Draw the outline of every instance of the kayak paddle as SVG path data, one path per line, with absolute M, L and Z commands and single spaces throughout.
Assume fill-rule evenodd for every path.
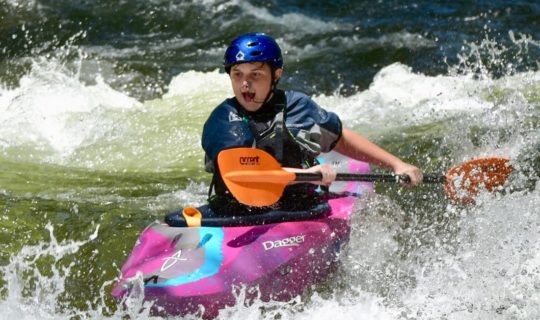
M 321 180 L 321 173 L 295 173 L 284 170 L 276 160 L 269 154 L 262 150 L 254 148 L 235 148 L 221 151 L 218 156 L 218 163 L 221 175 L 228 189 L 239 202 L 252 206 L 269 206 L 278 201 L 287 185 L 291 182 L 313 182 Z M 466 204 L 474 202 L 474 196 L 484 189 L 490 192 L 503 185 L 512 170 L 509 159 L 500 157 L 491 157 L 475 159 L 452 167 L 446 175 L 432 174 L 426 174 L 423 178 L 423 183 L 444 183 L 444 187 L 448 197 L 455 202 Z M 338 173 L 335 181 L 358 181 L 407 183 L 410 179 L 407 175 L 379 174 Z

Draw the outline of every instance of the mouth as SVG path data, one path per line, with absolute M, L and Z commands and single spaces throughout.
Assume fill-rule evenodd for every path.
M 255 93 L 247 92 L 246 92 L 242 94 L 245 101 L 248 102 L 254 102 L 255 100 Z

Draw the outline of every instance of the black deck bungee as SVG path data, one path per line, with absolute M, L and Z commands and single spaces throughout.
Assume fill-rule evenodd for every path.
M 204 215 L 212 210 L 206 205 L 196 208 L 202 213 L 201 226 L 214 227 L 229 227 L 240 226 L 261 225 L 284 222 L 291 221 L 309 220 L 323 217 L 331 212 L 331 206 L 326 202 L 315 205 L 313 208 L 306 210 L 293 211 L 275 210 L 271 210 L 265 213 L 261 213 L 248 215 L 230 216 L 217 216 L 209 217 Z M 187 223 L 182 213 L 183 209 L 180 209 L 169 214 L 165 218 L 165 222 L 172 227 L 188 227 Z

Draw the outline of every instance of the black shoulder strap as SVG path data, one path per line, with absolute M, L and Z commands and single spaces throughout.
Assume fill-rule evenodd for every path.
M 285 125 L 286 113 L 286 96 L 284 91 L 280 90 L 275 90 L 275 97 L 274 110 L 276 110 L 276 114 L 270 124 L 266 124 L 258 123 L 248 116 L 248 122 L 251 130 L 257 142 L 263 138 L 268 129 L 273 127 L 274 138 L 272 140 L 272 147 L 275 158 L 279 163 L 283 162 L 284 145 L 286 136 L 286 129 Z
M 285 130 L 286 108 L 286 96 L 284 91 L 280 90 L 276 90 L 277 100 L 276 109 L 281 110 L 276 116 L 276 138 L 274 142 L 275 143 L 274 147 L 275 149 L 276 157 L 281 164 L 283 161 L 283 152 L 285 140 Z

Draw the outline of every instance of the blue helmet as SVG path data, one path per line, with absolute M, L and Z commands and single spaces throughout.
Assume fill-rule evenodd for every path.
M 248 33 L 239 36 L 233 40 L 227 49 L 224 56 L 224 64 L 226 72 L 229 73 L 232 66 L 236 64 L 247 62 L 268 62 L 273 69 L 283 68 L 283 60 L 280 47 L 273 38 L 263 33 Z

